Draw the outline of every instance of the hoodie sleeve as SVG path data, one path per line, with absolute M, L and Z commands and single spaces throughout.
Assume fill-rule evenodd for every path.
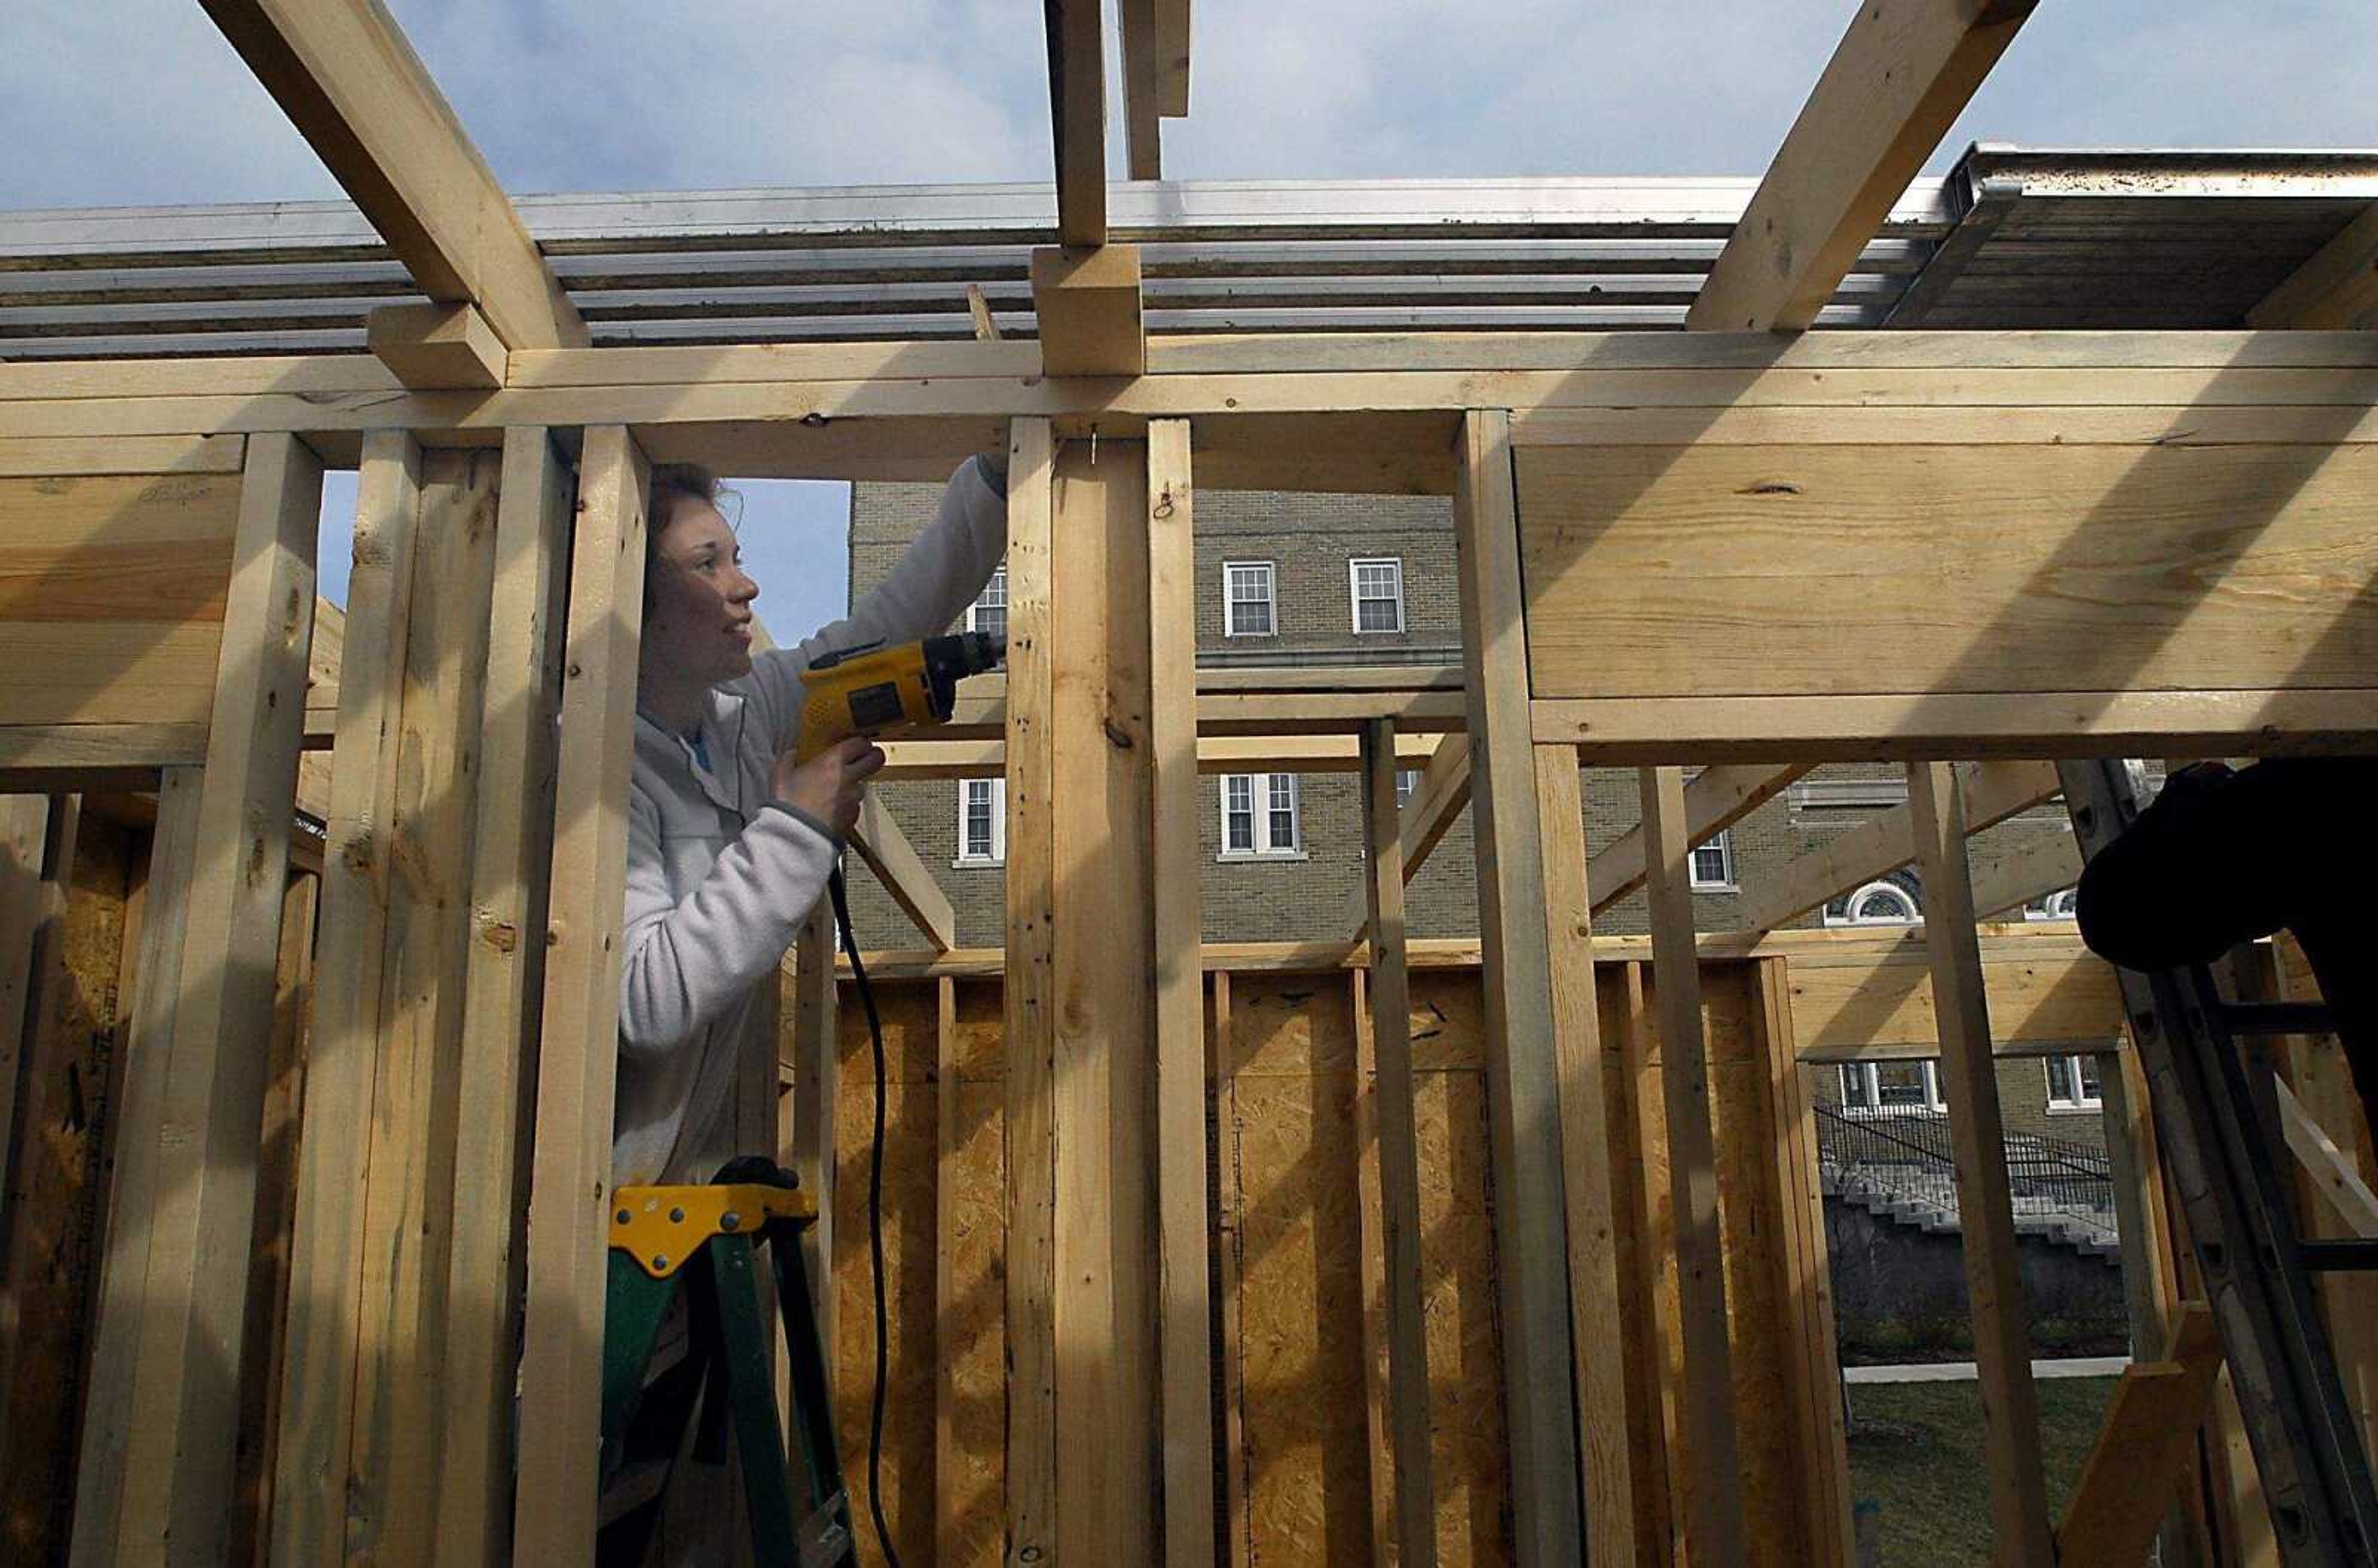
M 842 848 L 838 836 L 806 814 L 778 804 L 764 808 L 722 851 L 704 879 L 682 900 L 670 896 L 656 805 L 641 790 L 631 792 L 622 960 L 620 1029 L 622 1050 L 631 1055 L 665 1052 L 691 1038 L 702 1026 L 734 1005 L 778 964 L 825 884 Z
M 894 642 L 936 635 L 949 628 L 980 592 L 1005 554 L 1007 516 L 1004 484 L 980 457 L 969 458 L 953 473 L 932 519 L 882 581 L 857 604 L 848 618 L 830 624 L 796 646 L 757 655 L 751 682 L 777 753 L 794 745 L 802 702 L 800 670 L 824 653 L 878 641 Z

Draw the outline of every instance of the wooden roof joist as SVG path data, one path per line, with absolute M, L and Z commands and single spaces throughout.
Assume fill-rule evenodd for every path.
M 585 328 L 499 186 L 396 24 L 378 0 L 339 0 L 305 6 L 287 0 L 200 0 L 208 12 L 432 303 L 472 307 L 505 348 L 569 346 L 587 342 Z
M 2031 0 L 1861 0 L 1844 36 L 1787 137 L 1687 321 L 1699 329 L 1798 330 L 1811 325 L 1842 278 L 2034 7 Z

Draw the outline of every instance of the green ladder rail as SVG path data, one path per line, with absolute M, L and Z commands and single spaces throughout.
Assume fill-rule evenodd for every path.
M 815 1203 L 774 1162 L 755 1156 L 734 1161 L 709 1185 L 620 1188 L 613 1198 L 605 1339 L 602 1442 L 605 1505 L 598 1526 L 597 1564 L 638 1565 L 647 1559 L 670 1476 L 691 1436 L 695 1454 L 722 1461 L 730 1420 L 756 1562 L 814 1568 L 858 1568 L 855 1536 L 832 1427 L 827 1380 L 799 1238 L 816 1219 Z M 761 1301 L 760 1248 L 765 1245 L 773 1271 L 789 1365 L 793 1438 L 802 1469 L 798 1509 Z M 682 1292 L 685 1303 L 682 1355 L 671 1356 L 660 1339 Z

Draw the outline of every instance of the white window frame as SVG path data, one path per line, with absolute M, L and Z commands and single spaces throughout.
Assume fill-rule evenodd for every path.
M 2041 1059 L 2047 1095 L 2046 1107 L 2048 1113 L 2057 1115 L 2096 1113 L 2103 1109 L 2102 1086 L 2099 1096 L 2087 1095 L 2084 1071 L 2084 1056 L 2079 1053 L 2066 1053 Z M 2070 1071 L 2074 1093 L 2070 1098 L 2057 1095 L 2053 1065 L 2059 1061 L 2064 1062 Z
M 1397 804 L 1399 811 L 1406 807 L 1417 793 L 1423 775 L 1423 769 L 1398 769 L 1395 777 L 1395 786 Z
M 956 867 L 1003 866 L 1005 844 L 1004 778 L 958 780 L 956 795 L 956 853 L 953 864 Z M 969 853 L 967 834 L 967 806 L 970 792 L 978 786 L 988 786 L 991 805 L 991 852 L 988 856 Z
M 1007 569 L 1003 563 L 997 567 L 975 601 L 969 604 L 964 614 L 962 630 L 971 632 L 982 629 L 979 620 L 979 612 L 983 606 L 984 600 L 990 597 L 995 587 L 1001 614 L 1001 636 L 1005 634 L 1007 604 Z
M 1730 829 L 1712 835 L 1687 852 L 1688 885 L 1693 892 L 1737 892 L 1739 886 L 1735 862 L 1730 841 Z M 1699 856 L 1702 853 L 1713 849 L 1721 856 L 1722 876 L 1715 880 L 1705 880 L 1701 873 Z
M 1829 904 L 1823 917 L 1825 925 L 1836 927 L 1904 927 L 1921 924 L 1922 913 L 1914 895 L 1902 886 L 1886 879 L 1865 883 L 1851 893 L 1844 904 L 1844 911 L 1854 912 L 1868 894 L 1881 892 L 1903 901 L 1911 913 L 1906 919 L 1859 918 L 1848 912 L 1838 917 L 1832 914 Z
M 1865 1118 L 1882 1118 L 1945 1114 L 1947 1108 L 1941 1094 L 1939 1059 L 1922 1059 L 1918 1063 L 1922 1070 L 1926 1104 L 1884 1106 L 1880 1100 L 1880 1070 L 1890 1063 L 1867 1061 L 1841 1063 L 1841 1105 L 1845 1115 Z M 1854 1075 L 1864 1086 L 1865 1104 L 1858 1104 L 1850 1088 Z
M 1223 630 L 1225 637 L 1275 637 L 1279 635 L 1280 623 L 1277 563 L 1269 560 L 1228 560 L 1221 565 Z M 1263 573 L 1266 589 L 1265 600 L 1269 626 L 1260 630 L 1241 629 L 1238 624 L 1238 603 L 1232 592 L 1232 574 L 1237 571 L 1259 569 Z
M 1219 860 L 1304 859 L 1301 819 L 1301 794 L 1295 773 L 1265 773 L 1224 774 L 1218 779 L 1218 808 L 1220 833 Z M 1235 779 L 1248 781 L 1252 848 L 1233 849 L 1231 844 L 1231 785 Z M 1286 781 L 1290 819 L 1290 841 L 1283 845 L 1274 839 L 1272 820 L 1274 782 Z
M 1403 568 L 1399 557 L 1353 557 L 1349 560 L 1350 610 L 1351 632 L 1355 635 L 1401 635 L 1406 629 Z M 1393 571 L 1394 624 L 1389 628 L 1364 628 L 1361 620 L 1361 607 L 1364 600 L 1360 585 L 1361 572 L 1363 568 L 1387 568 Z

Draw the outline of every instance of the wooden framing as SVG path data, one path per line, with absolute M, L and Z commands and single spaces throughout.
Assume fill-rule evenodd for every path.
M 432 301 L 478 305 L 491 329 L 506 347 L 548 348 L 586 342 L 584 325 L 432 79 L 389 14 L 371 0 L 336 0 L 327 5 L 297 5 L 285 0 L 200 0 L 210 15 Z
M 74 1550 L 77 1562 L 109 1562 L 120 1553 L 169 1562 L 219 1562 L 228 1528 L 243 1313 L 267 1058 L 256 1042 L 269 1038 L 314 598 L 314 552 L 321 478 L 320 461 L 302 443 L 285 435 L 249 442 L 206 767 L 190 818 L 193 858 L 186 885 L 167 894 L 180 907 L 174 933 L 186 949 L 149 973 L 172 976 L 171 996 L 139 1042 L 138 1095 L 125 1107 L 114 1213 L 124 1234 L 110 1239 L 95 1374 L 85 1422 Z
M 1796 331 L 1812 325 L 1889 211 L 2034 8 L 2035 0 L 1895 0 L 1860 6 L 1688 313 L 1687 327 L 1697 329 Z
M 611 1140 L 620 990 L 622 895 L 573 899 L 574 918 L 557 910 L 549 925 L 530 1200 L 521 1422 L 546 1436 L 521 1453 L 512 1547 L 517 1560 L 582 1561 L 593 1555 Z M 556 888 L 624 889 L 627 827 L 623 790 L 631 749 L 644 546 L 647 462 L 628 431 L 612 425 L 587 431 L 570 571 L 552 878 Z
M 2069 930 L 1983 929 L 1975 922 L 2067 884 L 2068 839 L 1988 867 L 1977 880 L 1965 835 L 2053 796 L 2048 756 L 2364 751 L 2378 744 L 2378 348 L 2372 212 L 2345 227 L 2249 317 L 2252 331 L 1793 333 L 1812 323 L 2031 8 L 2028 0 L 1906 0 L 1862 7 L 1693 304 L 1685 337 L 1599 332 L 1147 333 L 1139 249 L 1111 241 L 1100 8 L 1048 0 L 1056 222 L 1031 259 L 1039 341 L 1002 341 L 979 288 L 976 341 L 598 348 L 553 270 L 378 0 L 202 0 L 426 297 L 372 316 L 364 354 L 0 365 L 0 784 L 56 796 L 50 857 L 76 822 L 64 791 L 155 784 L 157 818 L 74 1518 L 73 1562 L 211 1562 L 258 1526 L 274 1559 L 576 1562 L 590 1558 L 626 817 L 649 463 L 691 459 L 754 477 L 943 478 L 955 460 L 1010 452 L 1011 666 L 931 742 L 901 742 L 904 778 L 1004 775 L 1009 785 L 1006 947 L 958 950 L 948 896 L 871 805 L 854 836 L 931 951 L 882 956 L 885 982 L 929 981 L 934 1075 L 935 1485 L 945 1488 L 986 1396 L 956 1386 L 957 1340 L 983 1314 L 939 1266 L 958 1245 L 958 1165 L 979 1107 L 1002 1124 L 1003 1226 L 993 1242 L 1006 1370 L 998 1506 L 1010 1562 L 1269 1562 L 1281 1480 L 1276 1368 L 1252 1367 L 1299 1136 L 1351 1129 L 1351 1165 L 1301 1195 L 1353 1210 L 1363 1302 L 1374 1561 L 1433 1562 L 1450 1506 L 1505 1528 L 1509 1562 L 1671 1562 L 1681 1535 L 1698 1568 L 1754 1553 L 1848 1562 L 1845 1458 L 1805 1064 L 1940 1053 L 1945 1059 L 2001 1555 L 2051 1561 L 1994 1063 L 2082 1049 L 2128 1082 L 2113 992 Z M 1194 489 L 1450 497 L 1464 654 L 1459 670 L 1195 671 Z M 1360 771 L 1371 857 L 1350 934 L 1276 950 L 1201 942 L 1195 780 L 1201 771 Z M 1910 763 L 1911 797 L 1745 900 L 1751 929 L 1692 930 L 1688 853 L 1833 759 Z M 310 1047 L 286 1274 L 250 1253 L 276 978 L 299 990 L 309 889 L 291 890 L 290 819 L 303 802 L 324 817 Z M 839 1270 L 833 1239 L 839 1097 L 830 928 L 804 928 L 792 1011 L 786 1154 L 817 1198 L 816 1313 L 831 1347 Z M 2152 1475 L 2096 1466 L 2065 1536 L 2132 1550 L 2192 1460 L 2183 1437 L 2212 1379 L 2182 1318 L 2169 1369 L 2141 1370 L 2103 1453 L 2128 1425 L 2157 1439 Z M 1432 1340 L 1447 1251 L 1429 1136 L 1488 1154 L 1461 1179 L 1493 1194 L 1482 1396 Z M 2328 1051 L 2290 1046 L 2281 1106 L 2324 1225 L 2367 1233 L 2370 1155 Z M 1127 174 L 1161 174 L 1159 121 L 1186 113 L 1188 0 L 1123 0 L 1119 11 Z M 2111 1087 L 2133 1317 L 2144 1344 L 2175 1326 L 2152 1129 Z M 1481 933 L 1475 942 L 1407 940 L 1404 882 L 1473 804 Z M 314 648 L 313 538 L 323 463 L 362 470 L 351 613 Z M 1776 928 L 1912 860 L 1928 899 L 1923 933 L 1782 933 Z M 1580 765 L 1643 769 L 1643 822 L 1588 858 Z M 0 814 L 0 928 L 62 895 L 28 887 L 34 808 Z M 2208 1479 L 2231 1499 L 2223 1528 L 2251 1538 L 2253 1483 L 2217 1392 Z M 22 1120 L 13 1101 L 25 976 L 0 964 L 0 1155 Z M 1411 1023 L 1425 994 L 1475 1009 L 1474 1056 L 1451 1063 Z M 233 1525 L 234 1455 L 270 1421 L 270 1476 Z M 1649 940 L 1595 939 L 1591 916 L 1641 886 Z M 739 1084 L 739 1129 L 765 1141 L 766 1084 Z M 966 1532 L 945 1490 L 931 1508 L 938 1547 L 955 1557 Z M 998 976 L 1003 1035 L 978 1037 L 980 983 Z M 1399 815 L 1398 764 L 1426 759 L 1419 794 Z M 2378 1351 L 2348 1326 L 2358 1398 Z M 1506 1445 L 1483 1465 L 1462 1445 L 1490 1428 Z
M 2046 1564 L 2057 1561 L 2036 1434 L 2037 1414 L 2031 1372 L 2028 1317 L 2015 1259 L 2012 1212 L 1987 1007 L 1965 849 L 1964 791 L 1948 763 L 1911 766 L 1907 773 L 1918 859 L 1930 897 L 1926 928 L 1940 1007 L 1943 1093 L 1950 1104 L 1958 1193 L 1982 1397 L 1995 1551 L 2001 1561 Z
M 1455 521 L 1467 673 L 1473 820 L 1486 989 L 1492 1139 L 1499 1192 L 1495 1216 L 1503 1284 L 1506 1408 L 1510 1437 L 1516 1562 L 1533 1566 L 1565 1561 L 1582 1534 L 1576 1441 L 1564 1390 L 1570 1362 L 1550 954 L 1540 914 L 1546 904 L 1542 865 L 1533 853 L 1541 830 L 1525 706 L 1524 631 L 1508 415 L 1498 411 L 1472 411 L 1462 419 Z

